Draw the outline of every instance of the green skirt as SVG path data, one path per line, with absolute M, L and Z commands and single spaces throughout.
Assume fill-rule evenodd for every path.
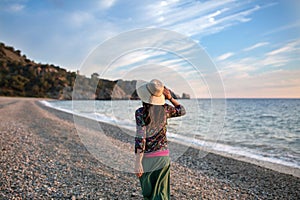
M 170 160 L 169 156 L 160 156 L 162 157 L 145 158 L 144 157 L 142 162 L 144 171 L 143 175 L 140 178 L 140 180 L 142 191 L 143 196 L 145 200 L 169 200 L 170 198 Z

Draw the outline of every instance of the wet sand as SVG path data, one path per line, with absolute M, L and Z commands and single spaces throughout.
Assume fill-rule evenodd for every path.
M 120 171 L 111 168 L 102 163 L 87 150 L 76 130 L 72 115 L 46 107 L 39 102 L 40 99 L 24 98 L 14 98 L 0 97 L 0 104 L 0 199 L 60 199 L 64 198 L 71 199 L 142 199 L 139 182 L 134 174 Z M 200 159 L 198 155 L 199 149 L 189 148 L 184 154 L 171 164 L 171 193 L 172 199 L 300 199 L 300 179 L 291 169 L 274 166 L 266 166 L 273 169 L 264 168 L 264 163 L 255 164 L 247 162 L 242 157 L 238 160 L 229 157 L 211 153 Z M 133 142 L 131 137 L 124 137 L 119 128 L 105 123 L 100 123 L 103 131 L 114 144 L 116 143 L 124 149 L 132 148 Z

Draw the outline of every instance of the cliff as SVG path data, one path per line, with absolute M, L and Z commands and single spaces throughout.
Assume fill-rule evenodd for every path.
M 16 50 L 12 47 L 8 47 L 4 43 L 0 43 L 0 96 L 7 96 L 38 97 L 58 99 L 95 99 L 99 100 L 120 99 L 139 99 L 135 90 L 136 82 L 135 80 L 131 81 L 118 80 L 114 81 L 99 78 L 97 73 L 92 74 L 90 78 L 67 70 L 60 67 L 49 64 L 44 64 L 36 63 L 27 58 L 25 55 L 22 55 L 20 50 Z M 172 92 L 173 98 L 178 98 L 179 96 Z M 76 84 L 76 88 L 73 88 L 76 79 L 80 84 Z M 72 93 L 74 89 L 76 92 Z

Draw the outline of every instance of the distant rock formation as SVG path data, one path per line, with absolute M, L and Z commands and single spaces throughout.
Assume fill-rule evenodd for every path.
M 186 93 L 183 93 L 182 95 L 182 99 L 190 99 L 190 95 Z
M 116 85 L 113 89 L 113 92 L 112 99 L 137 99 L 138 97 L 136 91 L 136 85 L 137 81 L 136 80 L 130 81 L 118 80 L 116 81 Z

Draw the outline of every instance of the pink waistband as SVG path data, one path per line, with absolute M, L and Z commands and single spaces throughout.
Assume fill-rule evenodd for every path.
M 169 156 L 169 149 L 166 150 L 153 152 L 148 153 L 144 153 L 144 156 L 147 158 L 155 157 L 160 156 Z

